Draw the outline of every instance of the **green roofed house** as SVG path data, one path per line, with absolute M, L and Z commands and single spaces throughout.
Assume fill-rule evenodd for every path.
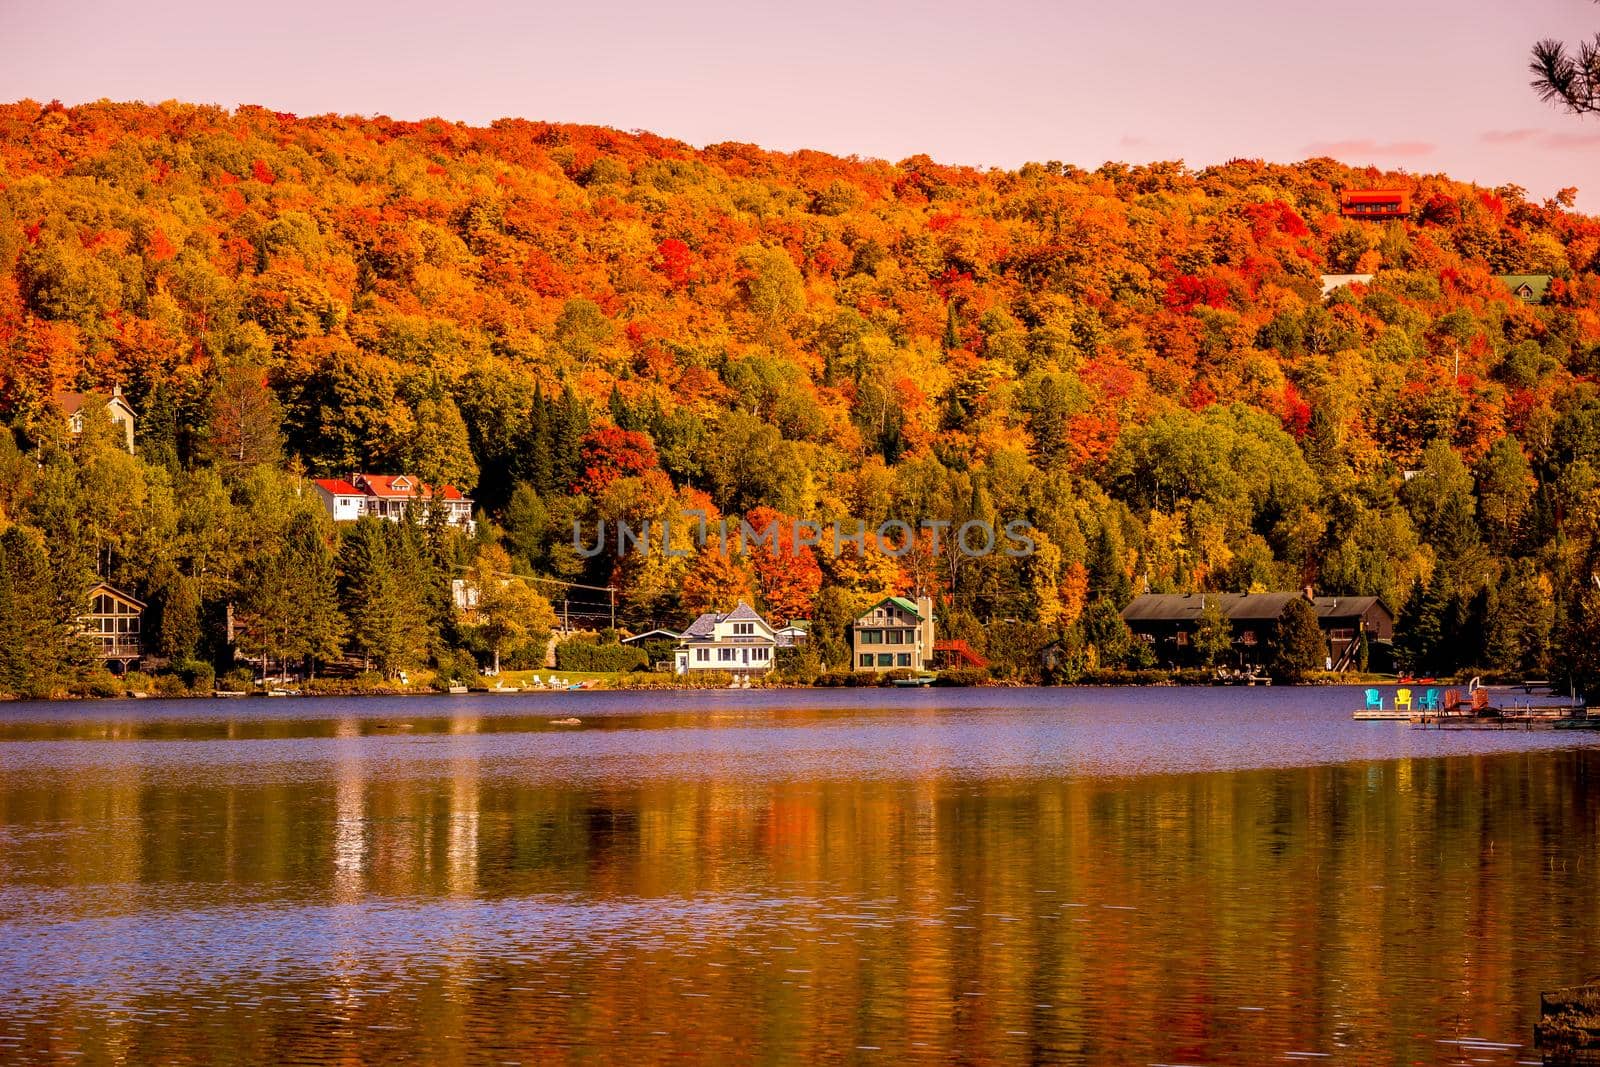
M 922 670 L 934 652 L 934 621 L 932 599 L 920 596 L 915 602 L 903 597 L 886 597 L 855 619 L 851 626 L 852 668 L 857 670 L 878 672 L 900 669 Z
M 1543 304 L 1549 285 L 1552 280 L 1552 275 L 1502 275 L 1497 278 L 1510 289 L 1513 296 L 1527 304 Z

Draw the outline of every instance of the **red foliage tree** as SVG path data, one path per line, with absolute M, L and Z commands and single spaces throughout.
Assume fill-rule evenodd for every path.
M 590 431 L 583 438 L 580 445 L 582 472 L 579 482 L 573 486 L 575 491 L 592 494 L 602 491 L 618 478 L 640 475 L 657 467 L 658 460 L 654 445 L 647 434 L 605 426 Z
M 795 544 L 795 518 L 769 507 L 759 507 L 747 513 L 746 522 L 760 535 L 761 541 L 747 544 L 746 553 L 755 573 L 763 603 L 774 620 L 784 622 L 809 618 L 822 580 L 821 570 L 811 546 Z

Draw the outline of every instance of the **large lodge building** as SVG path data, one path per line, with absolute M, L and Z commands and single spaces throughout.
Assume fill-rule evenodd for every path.
M 1393 639 L 1394 614 L 1380 598 L 1372 596 L 1314 596 L 1307 592 L 1241 593 L 1145 594 L 1137 597 L 1120 613 L 1133 634 L 1151 644 L 1159 663 L 1170 666 L 1192 666 L 1199 661 L 1193 649 L 1193 638 L 1208 602 L 1218 602 L 1232 627 L 1233 653 L 1227 665 L 1258 666 L 1267 662 L 1279 622 L 1291 601 L 1302 596 L 1312 605 L 1329 647 L 1329 670 L 1344 671 L 1356 665 L 1363 633 L 1375 656 L 1386 655 Z

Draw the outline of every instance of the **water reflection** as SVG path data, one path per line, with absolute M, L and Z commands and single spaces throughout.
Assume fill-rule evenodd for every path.
M 1600 750 L 1545 736 L 1476 735 L 1486 752 L 1364 760 L 1365 746 L 1421 744 L 1403 732 L 1354 733 L 1324 707 L 1268 720 L 1244 735 L 1218 703 L 1210 752 L 1258 748 L 1253 766 L 1196 775 L 1082 774 L 1120 745 L 1147 763 L 1164 714 L 1175 736 L 1189 736 L 1179 708 L 1110 693 L 1099 725 L 1026 697 L 977 723 L 959 700 L 847 718 L 838 708 L 730 708 L 712 721 L 620 711 L 591 730 L 562 733 L 474 707 L 431 720 L 404 704 L 347 706 L 324 715 L 232 724 L 139 717 L 109 741 L 102 722 L 16 724 L 0 748 L 0 1059 L 123 1062 L 494 1062 L 839 1059 L 867 1062 L 1513 1062 L 1526 1059 L 1538 992 L 1599 970 L 1600 890 L 1593 867 L 1600 835 Z M 1338 755 L 1344 761 L 1279 767 L 1297 754 Z M 749 735 L 783 740 L 762 751 Z

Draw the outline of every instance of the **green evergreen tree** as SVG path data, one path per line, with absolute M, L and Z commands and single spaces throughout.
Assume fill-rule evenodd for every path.
M 339 556 L 340 594 L 355 651 L 388 678 L 420 659 L 425 646 L 416 595 L 406 587 L 408 580 L 415 580 L 415 570 L 405 566 L 406 560 L 396 560 L 390 531 L 396 525 L 372 516 L 363 516 L 345 533 Z
M 1291 683 L 1303 680 L 1308 673 L 1325 668 L 1328 646 L 1318 622 L 1315 610 L 1310 603 L 1298 596 L 1289 601 L 1277 625 L 1271 670 L 1274 677 Z
M 83 607 L 69 614 L 63 611 L 63 602 L 54 586 L 54 578 L 43 538 L 37 530 L 15 525 L 0 535 L 0 693 L 45 698 L 73 672 L 74 663 L 67 653 L 76 627 L 75 620 Z

